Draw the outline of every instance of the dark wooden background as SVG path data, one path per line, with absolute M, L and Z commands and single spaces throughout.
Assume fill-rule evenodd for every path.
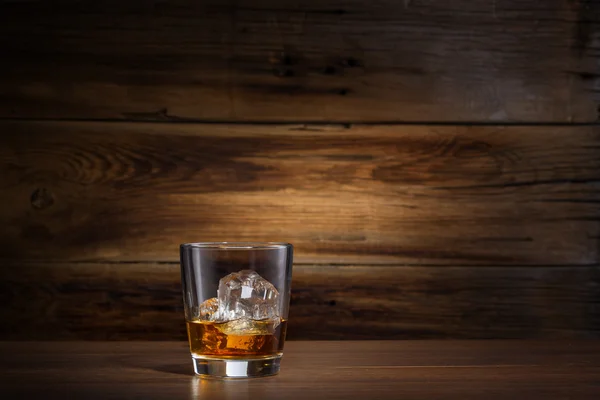
M 447 338 L 600 337 L 600 0 L 234 0 L 62 0 L 58 1 L 4 0 L 0 2 L 0 225 L 0 339 L 178 339 L 184 337 L 177 244 L 188 241 L 239 240 L 291 241 L 297 248 L 288 338 Z

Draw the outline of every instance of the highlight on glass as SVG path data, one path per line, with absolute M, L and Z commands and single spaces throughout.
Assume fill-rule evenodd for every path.
M 293 246 L 286 243 L 262 242 L 203 242 L 182 244 L 180 248 L 184 309 L 190 348 L 195 373 L 200 376 L 222 378 L 247 378 L 278 374 L 285 341 L 291 285 L 293 256 Z

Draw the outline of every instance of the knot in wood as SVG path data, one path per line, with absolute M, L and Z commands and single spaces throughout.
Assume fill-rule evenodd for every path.
M 33 208 L 38 209 L 44 209 L 49 207 L 54 204 L 54 199 L 52 193 L 48 189 L 44 188 L 38 188 L 31 194 L 30 201 Z

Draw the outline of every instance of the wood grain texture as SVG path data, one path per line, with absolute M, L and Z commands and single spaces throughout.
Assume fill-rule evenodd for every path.
M 45 260 L 89 260 L 178 261 L 178 244 L 191 241 L 248 240 L 283 241 L 296 245 L 296 263 L 372 263 L 480 265 L 598 264 L 600 228 L 600 131 L 598 127 L 325 126 L 117 123 L 1 122 L 0 183 L 5 197 L 0 213 L 0 257 Z
M 0 394 L 4 398 L 67 398 L 106 399 L 133 398 L 156 399 L 294 399 L 364 399 L 389 400 L 401 398 L 418 399 L 555 399 L 597 399 L 600 377 L 600 346 L 598 341 L 347 341 L 343 342 L 287 342 L 280 374 L 272 378 L 233 381 L 201 380 L 193 376 L 186 344 L 181 342 L 151 343 L 147 342 L 109 343 L 72 342 L 68 343 L 0 343 L 3 359 L 0 369 Z
M 408 1 L 316 0 L 287 1 L 275 0 L 176 0 L 164 2 L 100 0 L 96 1 L 63 0 L 62 1 L 4 1 L 0 3 L 0 46 L 3 56 L 0 65 L 0 117 L 93 118 L 159 120 L 193 119 L 197 120 L 388 121 L 473 121 L 594 122 L 598 117 L 600 67 L 598 48 L 600 42 L 598 2 L 586 0 L 501 0 Z
M 361 267 L 295 266 L 294 270 L 288 332 L 288 339 L 495 338 L 573 338 L 600 337 L 600 316 L 598 312 L 600 279 L 599 267 L 397 267 L 365 266 Z M 75 339 L 98 340 L 169 340 L 185 338 L 179 268 L 176 264 L 73 264 L 55 263 L 23 264 L 5 262 L 0 273 L 0 321 L 0 338 L 16 340 L 56 340 Z

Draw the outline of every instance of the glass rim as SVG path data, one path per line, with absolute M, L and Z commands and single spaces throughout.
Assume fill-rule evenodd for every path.
M 266 250 L 283 249 L 292 247 L 291 243 L 279 242 L 233 242 L 223 241 L 221 242 L 196 242 L 184 243 L 179 246 L 183 249 L 191 249 L 195 248 L 199 249 L 222 250 Z

